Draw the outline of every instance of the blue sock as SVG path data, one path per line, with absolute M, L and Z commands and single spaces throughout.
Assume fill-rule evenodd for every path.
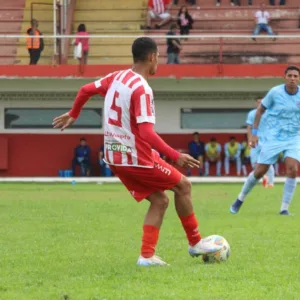
M 274 169 L 273 165 L 270 165 L 269 169 L 268 170 L 266 175 L 268 176 L 268 184 L 270 185 L 274 185 L 275 170 Z
M 252 189 L 257 183 L 259 180 L 255 178 L 254 173 L 254 171 L 253 170 L 247 178 L 246 182 L 245 182 L 240 194 L 239 193 L 238 199 L 243 202 L 246 196 Z
M 286 210 L 288 210 L 290 204 L 292 200 L 296 187 L 297 183 L 296 178 L 287 178 L 285 182 L 284 189 L 283 197 L 282 200 L 281 211 Z

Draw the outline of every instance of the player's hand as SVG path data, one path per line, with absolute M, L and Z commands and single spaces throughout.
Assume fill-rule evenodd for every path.
M 257 146 L 258 142 L 258 137 L 256 136 L 252 136 L 249 144 L 251 146 L 249 147 L 255 148 Z
M 57 117 L 54 119 L 52 124 L 53 126 L 53 128 L 61 128 L 61 132 L 62 131 L 66 128 L 70 127 L 75 121 L 75 119 L 70 116 L 69 113 L 66 113 L 62 115 L 58 117 Z
M 176 163 L 178 165 L 181 167 L 188 168 L 199 168 L 200 166 L 200 162 L 192 157 L 190 155 L 181 153 L 181 154 Z

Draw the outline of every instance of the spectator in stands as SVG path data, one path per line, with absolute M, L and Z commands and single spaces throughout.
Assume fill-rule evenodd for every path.
M 186 3 L 191 5 L 194 6 L 196 5 L 196 0 L 186 0 Z M 179 0 L 175 0 L 173 1 L 174 5 L 178 5 Z
M 250 155 L 251 149 L 248 142 L 248 138 L 246 134 L 245 139 L 245 140 L 246 141 L 242 142 L 241 147 L 242 165 L 242 171 L 244 176 L 247 176 L 247 165 L 251 165 Z
M 168 54 L 167 64 L 180 64 L 179 54 L 182 48 L 180 44 L 180 40 L 176 38 L 167 38 L 167 56 Z M 176 35 L 177 24 L 172 24 L 168 33 L 167 31 L 167 36 L 172 36 Z
M 80 167 L 80 175 L 83 176 L 89 176 L 90 174 L 91 160 L 91 150 L 89 146 L 87 144 L 86 139 L 82 137 L 80 140 L 80 145 L 76 146 L 74 150 L 74 157 L 72 163 L 72 168 L 74 176 L 75 176 L 76 170 L 76 166 L 79 165 Z
M 76 35 L 84 37 L 85 38 L 77 37 L 75 41 L 75 44 L 77 47 L 80 42 L 82 46 L 82 54 L 80 60 L 79 58 L 79 63 L 82 64 L 87 64 L 88 55 L 89 49 L 89 37 L 88 39 L 89 34 L 86 30 L 86 28 L 85 24 L 80 24 L 78 27 Z
M 263 4 L 260 4 L 260 10 L 258 10 L 255 14 L 255 18 L 256 26 L 253 33 L 254 37 L 252 38 L 255 42 L 256 40 L 255 36 L 257 36 L 262 30 L 268 33 L 269 35 L 274 36 L 275 36 L 270 26 L 271 25 L 268 25 L 270 18 L 270 14 L 269 12 L 265 10 L 265 4 L 261 3 Z M 275 41 L 277 39 L 274 37 L 273 41 Z
M 280 6 L 281 5 L 285 5 L 285 2 L 287 1 L 283 0 L 278 0 Z M 276 6 L 275 0 L 269 0 L 270 5 L 274 6 L 275 4 Z
M 188 10 L 186 6 L 182 6 L 179 11 L 178 14 L 178 20 L 177 22 L 180 29 L 180 34 L 183 35 L 189 35 L 189 32 L 191 28 L 192 30 L 192 25 L 194 21 L 190 14 L 189 14 Z
M 216 0 L 216 6 L 220 6 L 221 0 Z M 234 6 L 235 4 L 235 0 L 231 0 L 231 5 Z
M 151 29 L 151 20 L 154 19 L 161 19 L 160 23 L 155 25 L 155 28 L 158 29 L 170 22 L 172 19 L 172 17 L 169 12 L 172 6 L 172 0 L 148 0 L 148 5 L 147 22 L 146 27 L 141 25 L 141 29 Z
M 31 26 L 27 31 L 27 37 L 26 41 L 27 47 L 30 57 L 30 65 L 36 65 L 40 58 L 41 52 L 43 51 L 44 47 L 44 43 L 43 38 L 40 38 L 42 35 L 38 28 L 39 24 L 37 20 L 32 18 L 31 22 Z M 28 36 L 36 36 L 34 37 L 36 38 L 32 38 Z
M 236 164 L 237 177 L 238 176 L 240 176 L 241 172 L 241 145 L 237 142 L 235 137 L 233 136 L 232 135 L 229 142 L 225 144 L 224 148 L 225 154 L 225 158 L 224 162 L 225 168 L 225 175 L 228 176 L 229 174 L 230 161 L 231 162 L 235 162 Z
M 100 172 L 101 176 L 109 177 L 113 176 L 113 174 L 109 166 L 104 160 L 104 145 L 102 145 L 99 150 L 98 159 L 98 160 L 100 167 Z
M 211 138 L 209 144 L 208 142 L 205 146 L 205 176 L 209 176 L 210 163 L 212 163 L 216 164 L 216 174 L 217 176 L 221 176 L 221 164 L 222 166 L 221 159 L 221 146 L 218 142 L 217 144 L 216 138 Z
M 197 159 L 200 163 L 199 175 L 202 176 L 203 174 L 203 162 L 205 151 L 204 143 L 203 142 L 199 140 L 199 134 L 198 132 L 194 132 L 193 135 L 193 141 L 189 142 L 188 149 L 189 147 L 189 153 L 193 158 Z M 191 170 L 188 170 L 188 175 L 191 175 Z

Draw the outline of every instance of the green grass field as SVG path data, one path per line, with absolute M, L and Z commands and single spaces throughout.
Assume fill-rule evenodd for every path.
M 229 206 L 239 192 L 241 185 L 206 184 L 193 186 L 193 197 L 202 235 L 218 234 L 224 236 L 231 245 L 232 255 L 227 263 L 210 265 L 202 263 L 200 259 L 192 259 L 187 252 L 187 243 L 172 201 L 167 213 L 161 232 L 157 253 L 172 266 L 166 268 L 143 268 L 135 266 L 140 247 L 142 221 L 148 205 L 145 201 L 137 205 L 123 186 L 115 184 L 0 184 L 0 299 L 9 300 L 26 299 L 30 300 L 65 299 L 75 300 L 126 299 L 235 299 L 300 299 L 300 256 L 299 252 L 300 238 L 300 205 L 299 201 L 300 189 L 296 194 L 290 211 L 296 213 L 294 217 L 278 216 L 283 185 L 278 185 L 273 189 L 264 189 L 260 186 L 256 188 L 247 200 L 239 215 L 230 215 Z

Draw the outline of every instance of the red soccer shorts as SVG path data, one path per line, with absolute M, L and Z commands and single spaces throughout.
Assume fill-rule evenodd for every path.
M 155 192 L 160 191 L 170 190 L 180 182 L 182 175 L 178 170 L 160 158 L 156 151 L 153 151 L 154 167 L 152 168 L 131 167 L 125 166 L 117 166 L 109 165 L 113 173 L 118 176 L 121 181 L 126 187 L 127 189 L 135 199 L 135 200 L 139 202 Z

